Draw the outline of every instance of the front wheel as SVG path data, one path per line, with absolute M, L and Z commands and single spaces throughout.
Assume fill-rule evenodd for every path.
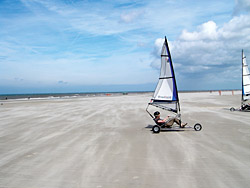
M 202 128 L 201 124 L 197 123 L 194 125 L 194 130 L 196 131 L 200 131 Z
M 154 125 L 152 129 L 153 133 L 159 133 L 160 131 L 160 127 L 158 125 Z
M 236 108 L 232 107 L 231 106 L 230 111 L 234 112 L 232 111 L 235 111 L 235 109 Z

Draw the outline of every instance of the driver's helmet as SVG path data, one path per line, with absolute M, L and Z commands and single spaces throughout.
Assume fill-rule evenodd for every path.
M 158 116 L 160 113 L 161 112 L 158 111 L 154 112 L 154 116 Z

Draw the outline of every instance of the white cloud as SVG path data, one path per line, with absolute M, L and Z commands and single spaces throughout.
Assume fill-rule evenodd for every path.
M 224 26 L 220 29 L 219 29 L 218 33 L 222 39 L 236 39 L 240 38 L 240 40 L 242 40 L 249 36 L 250 26 L 250 15 L 241 15 L 236 17 L 235 17 L 228 22 L 229 23 L 224 24 Z
M 183 79 L 192 79 L 197 77 L 197 81 L 200 79 L 207 79 L 207 82 L 213 80 L 214 83 L 221 83 L 222 80 L 228 83 L 236 79 L 240 82 L 241 53 L 241 49 L 245 49 L 246 54 L 250 54 L 250 15 L 239 15 L 241 16 L 234 17 L 227 23 L 220 27 L 217 26 L 215 22 L 211 21 L 204 23 L 197 27 L 197 30 L 190 32 L 184 30 L 176 41 L 169 41 L 173 61 L 176 68 L 175 64 L 178 64 L 177 74 Z M 160 57 L 159 53 L 163 43 L 163 39 L 155 39 L 155 48 L 153 52 L 154 56 L 158 58 L 151 63 L 151 67 L 159 68 L 160 64 Z
M 183 30 L 182 35 L 181 33 L 180 39 L 185 40 L 191 41 L 194 40 L 198 41 L 199 40 L 204 40 L 208 39 L 209 40 L 213 40 L 217 38 L 218 36 L 217 30 L 217 26 L 215 22 L 211 21 L 209 21 L 203 24 L 198 27 L 198 31 L 193 32 L 189 32 L 185 30 Z

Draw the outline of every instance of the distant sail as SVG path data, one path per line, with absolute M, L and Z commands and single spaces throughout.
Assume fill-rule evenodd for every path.
M 250 100 L 250 75 L 248 67 L 246 60 L 246 55 L 245 57 L 244 53 L 242 49 L 242 100 L 245 101 Z
M 172 60 L 171 57 L 166 37 L 165 36 L 165 41 L 162 48 L 161 57 L 161 70 L 159 80 L 152 99 L 150 104 L 158 107 L 178 113 L 180 111 L 180 107 L 179 103 L 178 92 L 175 77 Z

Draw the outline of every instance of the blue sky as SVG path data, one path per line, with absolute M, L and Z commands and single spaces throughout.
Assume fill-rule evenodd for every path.
M 13 93 L 39 93 L 62 92 L 82 92 L 134 90 L 154 90 L 158 80 L 160 64 L 160 51 L 164 36 L 168 38 L 176 75 L 179 90 L 222 89 L 241 89 L 241 50 L 244 49 L 246 56 L 250 58 L 250 0 L 212 0 L 208 1 L 184 0 L 156 0 L 152 1 L 142 0 L 118 0 L 114 1 L 106 0 L 101 1 L 81 0 L 0 0 L 0 94 Z

